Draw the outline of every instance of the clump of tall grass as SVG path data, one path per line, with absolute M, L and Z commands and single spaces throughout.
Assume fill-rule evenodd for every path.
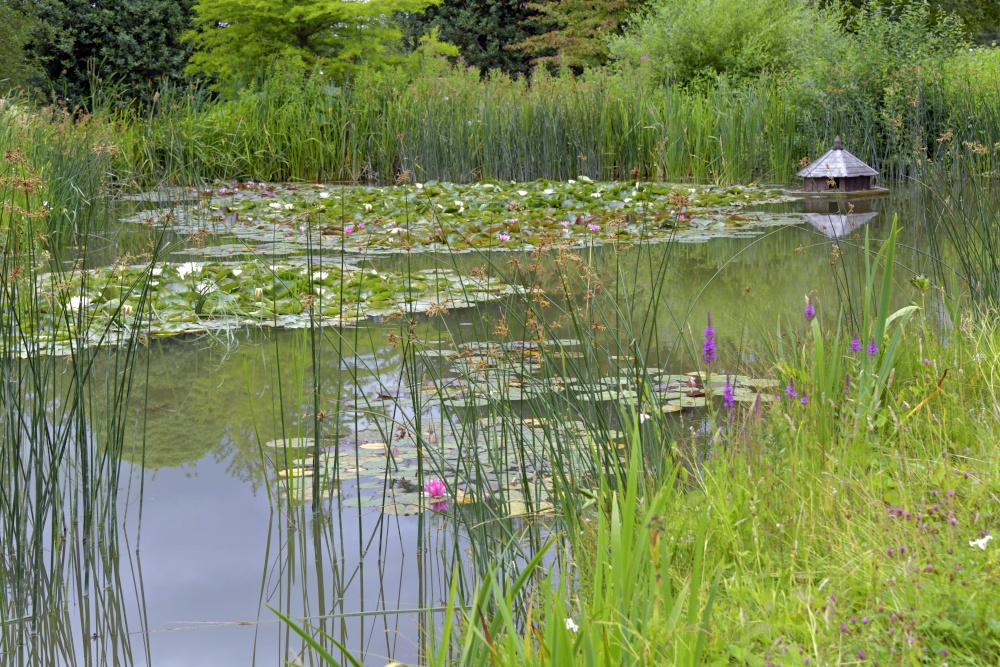
M 110 571 L 103 556 L 117 551 L 120 456 L 125 446 L 136 446 L 133 387 L 143 331 L 127 328 L 121 307 L 111 312 L 101 340 L 94 341 L 88 333 L 90 319 L 98 317 L 82 295 L 87 273 L 65 267 L 61 260 L 64 241 L 56 238 L 60 223 L 50 221 L 63 215 L 46 198 L 64 186 L 72 190 L 84 185 L 71 174 L 94 178 L 91 146 L 85 142 L 44 149 L 19 142 L 30 129 L 8 127 L 4 140 L 3 173 L 0 183 L 0 435 L 0 534 L 4 547 L 0 593 L 0 651 L 11 664 L 36 664 L 74 661 L 79 646 L 71 638 L 93 620 L 85 602 L 75 623 L 64 611 L 66 591 L 72 588 L 79 600 L 98 599 L 109 604 L 108 614 L 120 601 L 103 591 Z M 56 332 L 37 326 L 42 308 L 61 312 L 69 338 L 59 341 Z M 146 308 L 144 283 L 113 286 L 139 296 L 136 314 Z M 128 332 L 113 349 L 100 349 L 101 342 L 119 326 Z M 63 184 L 47 182 L 35 169 L 35 160 L 48 154 L 41 167 L 57 179 L 71 175 Z M 85 247 L 90 228 L 83 219 L 64 219 L 81 225 L 74 236 Z M 121 638 L 109 614 L 108 645 L 118 647 Z M 55 286 L 52 305 L 45 302 L 42 275 Z M 69 195 L 63 201 L 66 207 L 86 204 Z
M 838 133 L 852 152 L 876 166 L 890 181 L 924 171 L 928 165 L 962 173 L 995 170 L 996 143 L 1000 142 L 1000 97 L 997 93 L 995 68 L 967 63 L 944 69 L 909 64 L 890 77 L 886 91 L 773 77 L 733 84 L 724 78 L 697 89 L 652 84 L 633 71 L 592 70 L 579 77 L 537 71 L 530 81 L 436 65 L 415 74 L 402 70 L 362 71 L 343 85 L 297 71 L 276 71 L 219 100 L 191 87 L 164 87 L 155 108 L 137 113 L 108 111 L 121 152 L 116 163 L 119 174 L 155 183 L 162 179 L 185 184 L 216 179 L 313 180 L 391 184 L 404 171 L 418 180 L 470 181 L 490 178 L 516 180 L 590 178 L 609 181 L 631 177 L 727 183 L 759 181 L 790 182 L 802 160 L 818 158 Z

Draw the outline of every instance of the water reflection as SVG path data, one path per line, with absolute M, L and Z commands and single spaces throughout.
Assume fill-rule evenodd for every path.
M 832 239 L 841 239 L 849 237 L 875 218 L 880 213 L 875 207 L 875 200 L 869 199 L 837 199 L 833 200 L 815 199 L 805 200 L 802 205 L 804 218 L 814 227 Z

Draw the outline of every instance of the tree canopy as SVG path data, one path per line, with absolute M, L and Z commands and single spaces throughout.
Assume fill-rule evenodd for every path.
M 127 97 L 153 95 L 152 89 L 165 79 L 180 80 L 191 49 L 181 41 L 181 35 L 190 25 L 190 0 L 39 0 L 33 4 L 36 18 L 26 49 L 30 51 L 29 62 L 33 62 L 44 78 L 36 84 L 51 89 L 74 105 L 84 103 L 91 92 L 92 77 L 101 78 L 106 85 L 117 86 L 127 92 Z
M 430 7 L 423 13 L 401 15 L 400 21 L 404 27 L 405 36 L 410 46 L 416 46 L 420 37 L 431 32 L 436 27 L 439 31 L 439 38 L 458 47 L 464 62 L 485 71 L 495 69 L 517 74 L 527 74 L 530 70 L 531 54 L 506 48 L 541 33 L 541 29 L 532 19 L 533 13 L 519 0 L 444 0 L 438 5 Z
M 621 32 L 632 14 L 647 4 L 646 0 L 543 0 L 529 3 L 525 7 L 535 12 L 533 21 L 545 30 L 507 48 L 533 55 L 532 63 L 546 63 L 569 67 L 577 70 L 604 64 L 611 58 L 606 38 Z
M 194 5 L 195 29 L 187 33 L 186 38 L 194 48 L 188 71 L 226 80 L 244 69 L 256 69 L 276 59 L 309 66 L 318 65 L 328 68 L 331 75 L 343 74 L 359 64 L 377 65 L 401 55 L 393 48 L 401 33 L 390 17 L 397 12 L 419 12 L 440 0 L 370 0 L 363 2 L 344 0 L 200 0 Z

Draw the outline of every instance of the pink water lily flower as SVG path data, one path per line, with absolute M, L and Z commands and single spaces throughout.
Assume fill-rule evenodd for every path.
M 443 498 L 446 494 L 446 489 L 445 484 L 440 480 L 434 479 L 425 483 L 424 488 L 425 496 L 432 498 Z

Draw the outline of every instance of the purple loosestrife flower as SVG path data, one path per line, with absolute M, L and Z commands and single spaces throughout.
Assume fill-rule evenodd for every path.
M 807 322 L 815 318 L 816 314 L 815 309 L 811 301 L 811 297 L 807 296 L 806 299 L 806 305 L 804 313 L 804 316 Z
M 706 364 L 710 364 L 714 361 L 716 352 L 715 332 L 712 326 L 710 312 L 707 313 L 707 325 L 704 331 L 703 356 Z
M 792 383 L 787 385 L 785 395 L 790 398 L 796 398 L 798 395 Z
M 867 357 L 874 357 L 879 352 L 879 348 L 875 345 L 874 339 L 871 339 L 867 349 Z
M 800 398 L 800 402 L 802 405 L 806 405 L 810 402 L 809 401 L 808 397 L 806 395 L 802 395 L 803 396 Z
M 851 352 L 860 352 L 862 348 L 862 344 L 856 335 L 852 340 L 849 348 Z
M 849 395 L 851 390 L 851 378 L 850 374 L 846 374 L 845 377 L 845 395 Z
M 731 385 L 727 375 L 727 382 L 725 386 L 723 394 L 724 402 L 725 407 L 729 408 L 733 407 L 734 403 L 734 394 L 733 389 Z

